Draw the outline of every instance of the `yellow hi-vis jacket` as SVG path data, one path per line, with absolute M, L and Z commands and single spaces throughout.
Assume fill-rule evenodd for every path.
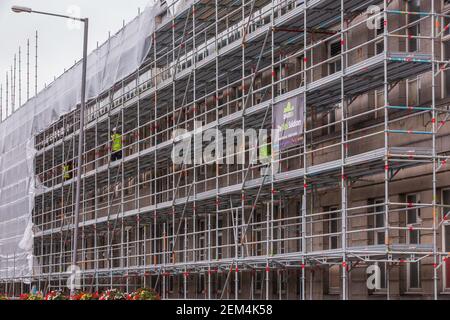
M 64 165 L 63 168 L 63 175 L 64 179 L 70 179 L 70 175 L 69 170 L 70 172 L 70 166 L 68 165 Z
M 271 155 L 271 146 L 269 144 L 265 144 L 259 148 L 259 156 L 261 161 L 265 161 L 270 159 Z
M 116 133 L 111 136 L 112 142 L 112 152 L 116 152 L 121 150 L 122 148 L 122 136 L 119 134 Z

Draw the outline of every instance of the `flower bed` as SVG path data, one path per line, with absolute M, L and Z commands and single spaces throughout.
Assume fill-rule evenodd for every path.
M 44 300 L 44 298 L 42 294 L 38 292 L 39 293 L 33 294 L 24 294 L 20 295 L 20 300 L 28 300 L 32 301 L 39 300 Z
M 60 291 L 52 291 L 46 295 L 45 300 L 68 300 L 68 298 Z
M 127 300 L 160 300 L 160 297 L 158 293 L 156 293 L 153 289 L 149 289 L 143 288 L 141 289 L 139 289 L 128 296 L 129 299 Z
M 127 294 L 124 293 L 116 289 L 112 289 L 105 292 L 100 295 L 99 300 L 127 300 Z
M 88 293 L 80 292 L 71 297 L 71 300 L 85 301 L 94 300 L 99 300 L 99 296 L 100 296 L 98 292 L 94 293 Z
M 45 300 L 49 301 L 66 300 L 75 300 L 79 301 L 96 300 L 160 300 L 159 294 L 152 289 L 146 288 L 141 288 L 129 294 L 116 289 L 108 290 L 102 293 L 97 292 L 93 293 L 79 292 L 72 296 L 64 295 L 62 291 L 57 290 L 49 292 L 45 297 L 40 292 L 33 294 L 24 294 L 20 295 L 20 300 Z M 0 300 L 9 300 L 9 298 L 5 295 L 0 294 Z

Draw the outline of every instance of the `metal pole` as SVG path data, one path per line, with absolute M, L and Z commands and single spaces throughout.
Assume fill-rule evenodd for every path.
M 16 110 L 16 87 L 17 69 L 17 56 L 15 53 L 14 58 L 14 63 L 13 76 L 13 80 L 12 85 L 13 89 L 12 94 L 13 94 L 13 98 L 12 102 L 13 102 L 12 112 L 13 114 Z
M 384 49 L 383 53 L 384 57 L 383 65 L 384 79 L 383 78 L 384 86 L 383 92 L 384 98 L 384 154 L 385 152 L 384 159 L 385 170 L 384 177 L 384 210 L 385 244 L 389 250 L 390 235 L 389 232 L 389 204 L 390 200 L 389 193 L 389 141 L 388 133 L 389 125 L 389 114 L 388 110 L 389 98 L 388 88 L 389 90 L 388 73 L 388 62 L 387 64 L 388 43 L 389 37 L 388 39 L 389 28 L 387 10 L 388 4 L 386 0 L 383 0 L 383 14 L 384 24 L 383 37 Z M 390 280 L 387 283 L 387 300 L 390 300 L 391 293 L 390 290 Z
M 303 96 L 304 101 L 303 104 L 303 117 L 304 121 L 303 128 L 303 167 L 305 173 L 303 179 L 303 190 L 301 214 L 301 230 L 302 236 L 301 240 L 302 262 L 301 289 L 301 300 L 306 300 L 306 270 L 305 266 L 306 262 L 305 257 L 307 250 L 306 236 L 307 228 L 306 221 L 307 223 L 307 194 L 308 190 L 307 161 L 307 122 L 304 120 L 307 119 L 307 105 L 306 107 L 308 86 L 307 79 L 307 49 L 307 34 L 308 33 L 304 32 L 303 39 L 304 42 L 303 47 L 304 52 L 303 57 L 303 84 L 305 89 Z M 308 7 L 305 7 L 303 14 L 304 22 L 304 30 L 306 30 L 307 24 L 307 13 Z
M 0 123 L 2 122 L 3 118 L 3 84 L 0 84 Z
M 10 116 L 14 111 L 14 104 L 15 100 L 14 93 L 14 74 L 13 67 L 11 64 L 10 71 L 10 101 L 11 109 Z
M 38 32 L 36 29 L 35 38 L 35 96 L 37 95 L 38 91 Z
M 83 20 L 84 24 L 84 36 L 83 53 L 82 76 L 81 98 L 80 117 L 79 139 L 78 144 L 78 161 L 77 172 L 76 187 L 75 210 L 75 216 L 74 231 L 73 242 L 72 263 L 72 267 L 76 266 L 77 264 L 77 257 L 78 241 L 77 243 L 78 233 L 79 218 L 80 208 L 80 194 L 81 184 L 82 162 L 83 145 L 84 135 L 84 120 L 86 88 L 87 55 L 88 37 L 88 21 L 90 21 L 86 18 Z M 73 283 L 71 285 L 71 296 L 76 292 Z M 76 270 L 73 267 L 72 270 L 72 281 L 74 280 Z
M 30 41 L 31 40 L 27 39 L 27 101 L 28 101 L 30 97 L 30 93 L 29 89 L 30 89 L 29 83 L 30 79 Z
M 432 211 L 433 215 L 433 256 L 434 260 L 433 267 L 433 294 L 434 300 L 438 300 L 439 297 L 438 292 L 438 279 L 437 268 L 438 264 L 437 249 L 437 206 L 437 175 L 436 168 L 437 164 L 436 162 L 437 154 L 436 145 L 437 147 L 436 138 L 437 127 L 436 124 L 436 119 L 437 115 L 436 110 L 436 83 L 435 72 L 436 68 L 435 59 L 435 39 L 436 35 L 435 22 L 436 21 L 435 5 L 434 1 L 431 1 L 431 35 L 432 39 L 431 43 L 432 65 L 432 136 L 432 165 L 433 169 L 432 176 L 432 188 L 433 196 L 432 203 L 433 207 Z
M 19 87 L 18 94 L 19 94 L 18 99 L 19 105 L 18 103 L 18 108 L 20 108 L 22 104 L 22 92 L 21 83 L 22 77 L 21 62 L 22 64 L 21 55 L 21 47 L 19 47 L 18 60 L 18 83 Z
M 6 72 L 6 90 L 5 99 L 6 97 L 5 106 L 5 119 L 8 118 L 8 111 L 9 105 L 8 107 L 9 102 L 8 99 L 9 99 L 8 95 L 9 95 L 8 89 L 9 91 L 8 85 L 9 87 L 8 78 L 8 72 Z

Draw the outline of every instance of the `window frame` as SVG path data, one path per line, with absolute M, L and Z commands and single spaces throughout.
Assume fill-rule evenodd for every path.
M 443 290 L 446 292 L 450 292 L 450 279 L 447 278 L 450 273 L 446 270 L 450 269 L 450 262 L 448 261 L 443 263 L 445 264 L 444 265 L 442 271 Z M 445 220 L 442 224 L 442 231 L 441 229 L 442 235 L 442 251 L 445 252 L 450 252 L 450 243 L 448 247 L 447 246 L 447 236 L 446 232 L 447 228 L 450 229 L 450 220 Z M 441 204 L 444 205 L 444 192 L 450 192 L 450 188 L 445 188 L 441 190 Z M 446 208 L 442 208 L 442 217 L 446 216 L 445 215 Z M 450 208 L 448 208 L 446 212 L 450 213 Z M 450 219 L 450 214 L 449 217 Z
M 417 273 L 418 271 L 418 287 L 412 287 L 411 284 L 412 269 L 411 268 L 412 263 L 411 262 L 407 264 L 407 292 L 418 292 L 422 291 L 422 270 L 420 261 L 416 262 L 418 268 Z M 416 212 L 416 220 L 413 224 L 408 222 L 409 210 L 406 206 L 406 218 L 405 222 L 407 227 L 413 227 L 422 224 L 422 221 L 420 212 L 420 208 L 414 209 Z M 407 231 L 406 240 L 407 244 L 418 245 L 421 243 L 421 234 L 420 230 L 415 230 L 417 231 L 412 231 L 418 233 L 417 237 L 418 243 L 411 243 L 411 231 Z M 414 203 L 421 203 L 420 193 L 410 193 L 405 195 L 405 199 L 409 204 L 408 197 L 413 196 L 417 197 Z
M 339 39 L 335 40 L 333 40 L 328 42 L 327 47 L 327 60 L 329 60 L 327 64 L 327 75 L 329 76 L 338 72 L 342 71 L 342 60 L 341 62 L 342 47 L 340 43 L 342 41 Z M 332 56 L 331 51 L 332 46 L 337 43 L 338 43 L 340 47 L 340 51 L 338 55 Z M 337 62 L 341 63 L 339 69 L 335 67 Z M 334 65 L 334 72 L 331 72 L 331 66 Z
M 327 232 L 328 234 L 335 233 L 339 233 L 339 224 L 338 215 L 339 207 L 335 206 L 330 206 L 327 211 L 328 221 L 328 228 Z M 335 250 L 339 249 L 339 235 L 328 235 L 328 250 Z M 333 232 L 331 229 L 332 229 L 332 221 L 330 220 L 333 220 L 336 219 L 336 231 Z M 332 248 L 332 238 L 336 238 L 336 248 Z M 333 215 L 337 215 L 336 216 L 335 218 L 330 217 Z
M 377 214 L 381 214 L 377 210 L 377 208 L 381 207 L 382 209 L 383 214 L 385 210 L 384 206 L 385 200 L 384 198 L 373 199 L 374 208 L 373 211 L 374 212 L 373 221 L 373 225 L 375 229 L 380 228 L 385 228 L 385 220 L 383 215 L 383 225 L 379 227 L 377 224 Z M 385 231 L 380 231 L 376 230 L 374 233 L 374 244 L 377 245 L 383 245 L 385 244 L 385 240 L 384 235 L 385 237 Z M 379 243 L 378 239 L 379 235 L 379 233 L 383 233 L 383 243 Z

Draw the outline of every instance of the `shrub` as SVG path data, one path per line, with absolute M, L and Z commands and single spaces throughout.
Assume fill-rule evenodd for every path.
M 85 301 L 90 300 L 99 300 L 99 295 L 97 292 L 92 294 L 90 293 L 81 293 L 79 296 L 79 300 Z
M 160 296 L 152 289 L 145 288 L 141 288 L 134 292 L 129 295 L 128 298 L 130 300 L 160 300 Z
M 35 294 L 21 294 L 20 296 L 20 300 L 33 300 L 31 301 L 38 300 L 44 300 L 44 298 L 40 292 L 39 292 Z
M 105 292 L 100 295 L 99 300 L 127 300 L 127 295 L 124 293 L 116 289 L 112 289 Z
M 46 295 L 45 300 L 67 300 L 67 297 L 60 291 L 51 291 Z

